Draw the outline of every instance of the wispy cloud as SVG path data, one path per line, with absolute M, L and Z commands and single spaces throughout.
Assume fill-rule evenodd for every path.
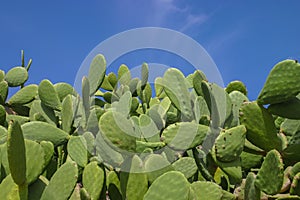
M 189 14 L 186 19 L 186 21 L 185 26 L 184 24 L 180 30 L 182 32 L 183 32 L 187 30 L 191 27 L 195 25 L 200 25 L 206 22 L 209 18 L 209 16 L 205 14 L 195 15 Z
M 161 26 L 173 26 L 178 30 L 182 32 L 188 31 L 191 27 L 198 26 L 208 21 L 211 15 L 201 12 L 203 13 L 192 13 L 192 8 L 187 4 L 183 5 L 179 5 L 176 0 L 157 0 L 153 1 L 153 10 L 154 8 L 153 16 L 151 16 L 155 23 Z M 173 21 L 173 24 L 169 23 Z

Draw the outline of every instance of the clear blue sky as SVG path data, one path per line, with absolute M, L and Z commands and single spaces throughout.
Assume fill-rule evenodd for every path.
M 17 1 L 0 1 L 0 69 L 6 71 L 13 66 L 20 65 L 20 50 L 25 49 L 26 57 L 34 59 L 30 73 L 30 82 L 39 83 L 44 77 L 54 82 L 64 81 L 72 84 L 77 71 L 87 54 L 100 42 L 115 34 L 129 29 L 148 26 L 155 26 L 173 29 L 181 32 L 191 37 L 197 41 L 205 48 L 217 65 L 225 83 L 238 79 L 244 82 L 248 87 L 250 99 L 256 98 L 270 70 L 275 63 L 287 58 L 300 59 L 300 1 L 296 0 L 285 1 L 281 0 L 276 1 L 272 0 L 234 1 L 228 0 L 224 1 L 186 0 L 143 0 L 77 1 Z M 151 57 L 146 52 L 143 59 L 142 54 L 134 58 L 133 63 L 127 63 L 129 67 L 145 61 L 152 62 L 157 55 Z

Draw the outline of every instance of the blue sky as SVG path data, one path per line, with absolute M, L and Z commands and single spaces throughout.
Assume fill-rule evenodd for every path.
M 73 83 L 78 69 L 85 58 L 92 49 L 102 41 L 120 32 L 135 28 L 150 26 L 169 28 L 183 33 L 194 39 L 202 45 L 213 59 L 222 75 L 225 84 L 233 80 L 241 80 L 247 85 L 250 99 L 255 99 L 263 85 L 266 77 L 273 65 L 286 58 L 300 59 L 300 25 L 299 16 L 300 1 L 295 0 L 283 1 L 265 0 L 241 1 L 235 0 L 219 1 L 213 0 L 209 1 L 199 0 L 150 0 L 70 1 L 17 1 L 0 1 L 0 69 L 7 71 L 11 67 L 20 65 L 20 50 L 24 48 L 27 59 L 32 58 L 33 62 L 30 72 L 30 83 L 37 83 L 46 78 L 54 83 L 63 81 Z M 146 62 L 163 62 L 171 59 L 170 65 L 185 65 L 184 61 L 178 60 L 156 51 L 145 51 L 136 55 L 130 55 L 126 58 L 122 58 L 114 64 L 125 62 L 129 67 Z

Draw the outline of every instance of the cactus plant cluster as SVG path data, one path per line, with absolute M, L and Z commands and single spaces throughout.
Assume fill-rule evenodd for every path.
M 163 77 L 156 77 L 154 85 L 148 82 L 149 71 L 146 63 L 142 64 L 141 78 L 132 78 L 128 67 L 122 64 L 117 73 L 106 73 L 106 62 L 103 55 L 97 55 L 91 63 L 88 75 L 82 78 L 82 90 L 80 94 L 69 84 L 63 82 L 54 84 L 47 80 L 43 80 L 38 84 L 26 84 L 31 61 L 26 66 L 22 52 L 22 64 L 5 72 L 0 69 L 0 199 L 19 199 L 23 200 L 48 199 L 61 199 L 160 200 L 170 199 L 189 200 L 223 200 L 300 199 L 300 64 L 293 60 L 285 60 L 276 64 L 270 73 L 257 99 L 253 101 L 248 100 L 246 87 L 241 81 L 233 81 L 224 88 L 208 81 L 204 73 L 198 70 L 187 76 L 177 69 L 171 68 L 166 71 Z M 19 90 L 8 98 L 8 90 L 17 86 Z

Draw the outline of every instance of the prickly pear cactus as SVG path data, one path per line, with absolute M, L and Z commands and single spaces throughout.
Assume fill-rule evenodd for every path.
M 300 147 L 299 74 L 300 64 L 292 60 L 285 60 L 275 65 L 268 77 L 257 100 L 249 100 L 247 96 L 247 87 L 240 81 L 232 81 L 225 88 L 210 82 L 202 71 L 198 70 L 188 75 L 175 68 L 168 69 L 162 77 L 157 77 L 153 85 L 149 83 L 149 68 L 146 62 L 142 64 L 140 78 L 132 76 L 130 68 L 123 63 L 116 72 L 106 73 L 106 62 L 103 55 L 96 55 L 92 61 L 88 73 L 82 79 L 82 91 L 78 92 L 69 84 L 64 82 L 54 83 L 46 79 L 37 84 L 27 84 L 32 60 L 25 64 L 23 50 L 21 65 L 6 71 L 0 70 L 0 199 L 68 199 L 153 200 L 167 199 L 194 200 L 210 199 L 215 200 L 300 199 Z M 15 94 L 8 93 L 13 86 Z

